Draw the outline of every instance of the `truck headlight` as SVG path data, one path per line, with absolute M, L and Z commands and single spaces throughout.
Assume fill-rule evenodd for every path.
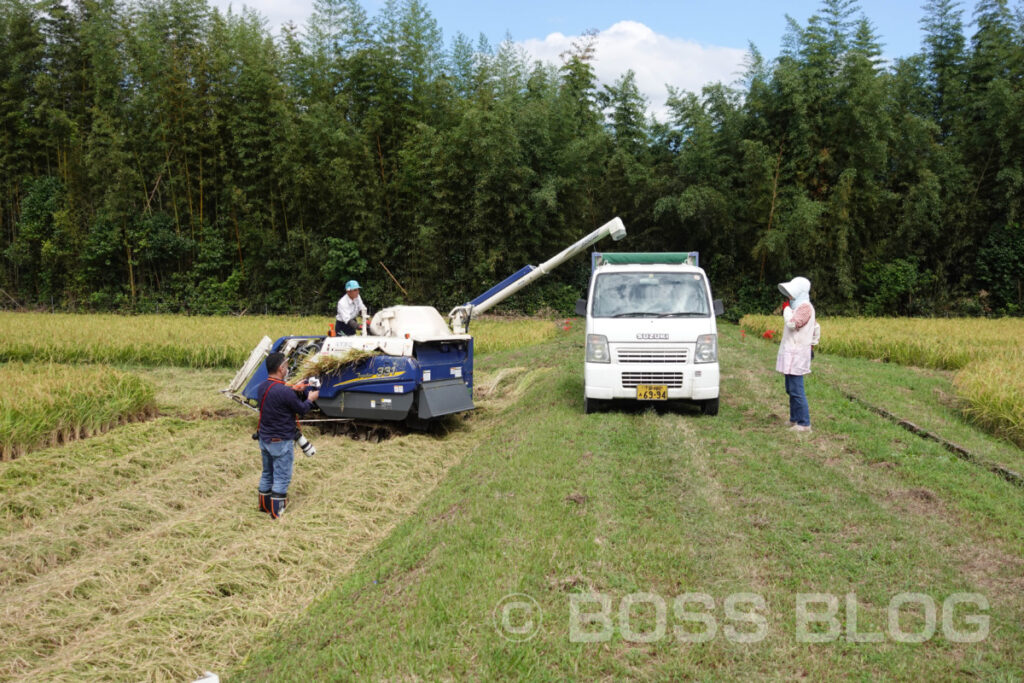
M 694 363 L 710 363 L 717 362 L 717 334 L 707 334 L 701 335 L 697 338 Z
M 591 334 L 587 335 L 586 352 L 586 362 L 601 363 L 610 363 L 610 354 L 606 335 L 599 335 Z

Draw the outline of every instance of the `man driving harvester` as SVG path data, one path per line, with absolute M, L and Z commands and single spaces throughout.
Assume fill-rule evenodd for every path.
M 275 352 L 267 356 L 266 363 L 268 378 L 257 387 L 260 398 L 259 419 L 256 435 L 260 447 L 262 462 L 262 474 L 259 485 L 259 510 L 270 514 L 272 518 L 279 519 L 287 504 L 287 492 L 292 476 L 294 457 L 294 441 L 301 438 L 296 417 L 307 413 L 319 397 L 319 391 L 308 387 L 291 387 L 284 383 L 288 373 L 288 364 L 284 353 Z M 316 451 L 310 447 L 307 451 L 308 456 Z
M 345 285 L 346 293 L 339 299 L 337 307 L 337 318 L 335 326 L 335 334 L 340 335 L 350 336 L 357 334 L 357 318 L 361 313 L 365 320 L 367 316 L 367 309 L 360 295 L 360 284 L 354 280 L 350 280 Z

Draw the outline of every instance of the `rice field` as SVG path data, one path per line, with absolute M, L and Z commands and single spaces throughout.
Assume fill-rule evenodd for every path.
M 327 334 L 328 317 L 260 316 L 231 317 L 151 315 L 129 316 L 109 314 L 95 315 L 0 312 L 0 360 L 73 363 L 97 363 L 202 368 L 239 367 L 264 335 L 273 339 L 289 335 Z M 476 353 L 515 349 L 553 338 L 559 329 L 556 322 L 532 318 L 497 318 L 485 316 L 471 324 Z
M 4 387 L 0 399 L 0 459 L 9 460 L 35 449 L 98 434 L 113 426 L 150 416 L 155 410 L 154 387 L 148 382 L 132 374 L 101 365 L 75 366 L 47 363 L 27 363 L 16 362 L 0 365 L 0 386 Z
M 970 363 L 957 373 L 954 379 L 954 386 L 959 396 L 966 401 L 965 411 L 974 421 L 992 431 L 1006 436 L 1019 445 L 1024 446 L 1024 361 L 996 357 L 991 359 Z
M 981 425 L 1024 446 L 1024 318 L 988 319 L 856 318 L 819 318 L 822 331 L 819 350 L 823 353 L 849 357 L 859 357 L 907 365 L 955 371 L 954 383 L 964 414 Z M 746 335 L 780 340 L 781 316 L 747 315 L 739 322 Z
M 550 340 L 563 331 L 571 331 L 572 323 L 565 324 L 560 320 L 547 320 L 535 318 L 515 317 L 484 316 L 471 322 L 470 331 L 474 338 L 474 353 L 487 353 L 513 350 L 531 346 Z
M 191 421 L 163 418 L 125 426 L 97 437 L 30 454 L 0 467 L 0 606 L 5 625 L 0 634 L 0 680 L 86 681 L 194 680 L 206 669 L 221 672 L 243 658 L 273 625 L 301 613 L 417 506 L 470 447 L 474 434 L 468 428 L 446 440 L 413 433 L 378 445 L 309 433 L 319 451 L 314 458 L 297 458 L 288 515 L 276 524 L 256 510 L 259 454 L 249 435 L 255 423 L 250 417 Z

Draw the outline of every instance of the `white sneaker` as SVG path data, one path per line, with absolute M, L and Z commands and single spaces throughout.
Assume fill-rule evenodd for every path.
M 808 432 L 812 431 L 811 425 L 805 426 L 797 424 L 793 424 L 789 429 L 795 432 Z

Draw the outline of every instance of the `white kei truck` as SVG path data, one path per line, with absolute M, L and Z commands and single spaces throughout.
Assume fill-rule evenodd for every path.
M 584 409 L 587 414 L 594 412 L 611 400 L 651 401 L 682 400 L 699 403 L 703 415 L 717 415 L 719 406 L 719 370 L 716 316 L 722 314 L 722 301 L 713 299 L 707 275 L 698 265 L 698 252 L 654 253 L 596 253 L 592 255 L 592 274 L 587 299 L 577 300 L 576 313 L 586 317 L 586 343 L 584 374 Z

